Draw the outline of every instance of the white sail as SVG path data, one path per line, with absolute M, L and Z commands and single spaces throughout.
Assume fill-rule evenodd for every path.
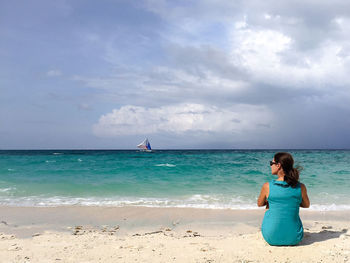
M 152 151 L 151 146 L 148 140 L 148 139 L 147 137 L 144 141 L 137 145 L 137 147 L 141 149 L 143 151 Z

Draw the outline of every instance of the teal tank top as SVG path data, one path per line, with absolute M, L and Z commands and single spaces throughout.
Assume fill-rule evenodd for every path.
M 271 245 L 296 245 L 303 239 L 303 226 L 299 216 L 299 209 L 302 199 L 300 183 L 299 182 L 295 188 L 290 187 L 285 181 L 279 181 L 273 180 L 269 182 L 269 195 L 267 200 L 269 204 L 269 208 L 265 213 L 261 228 L 264 239 Z

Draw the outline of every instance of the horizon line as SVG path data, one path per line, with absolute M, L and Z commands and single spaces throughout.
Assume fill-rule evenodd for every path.
M 153 148 L 152 150 L 156 151 L 159 150 L 350 150 L 350 148 Z M 128 148 L 119 148 L 121 149 L 115 148 L 37 148 L 27 149 L 16 148 L 12 149 L 0 149 L 0 151 L 56 151 L 54 150 L 61 151 L 72 151 L 76 150 L 77 151 L 81 150 L 86 151 L 131 151 L 136 150 L 134 151 L 139 151 L 138 149 Z

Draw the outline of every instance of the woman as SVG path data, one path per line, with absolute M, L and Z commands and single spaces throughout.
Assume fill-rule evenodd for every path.
M 299 182 L 299 175 L 300 169 L 293 167 L 294 161 L 290 153 L 281 152 L 275 154 L 273 161 L 270 161 L 271 171 L 273 175 L 277 175 L 278 178 L 265 183 L 262 187 L 260 195 L 257 202 L 258 206 L 266 206 L 267 211 L 265 213 L 262 225 L 262 234 L 267 243 L 271 245 L 296 245 L 303 239 L 303 227 L 299 215 L 299 207 L 309 208 L 310 203 L 305 185 Z

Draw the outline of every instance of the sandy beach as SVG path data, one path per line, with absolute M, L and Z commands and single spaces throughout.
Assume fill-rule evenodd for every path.
M 347 262 L 350 257 L 350 211 L 333 211 L 321 212 L 302 210 L 301 215 L 305 230 L 305 236 L 303 240 L 298 246 L 288 247 L 271 247 L 263 240 L 260 230 L 260 226 L 265 210 L 223 210 L 180 208 L 110 207 L 71 207 L 0 207 L 1 222 L 0 227 L 0 254 L 1 262 Z

